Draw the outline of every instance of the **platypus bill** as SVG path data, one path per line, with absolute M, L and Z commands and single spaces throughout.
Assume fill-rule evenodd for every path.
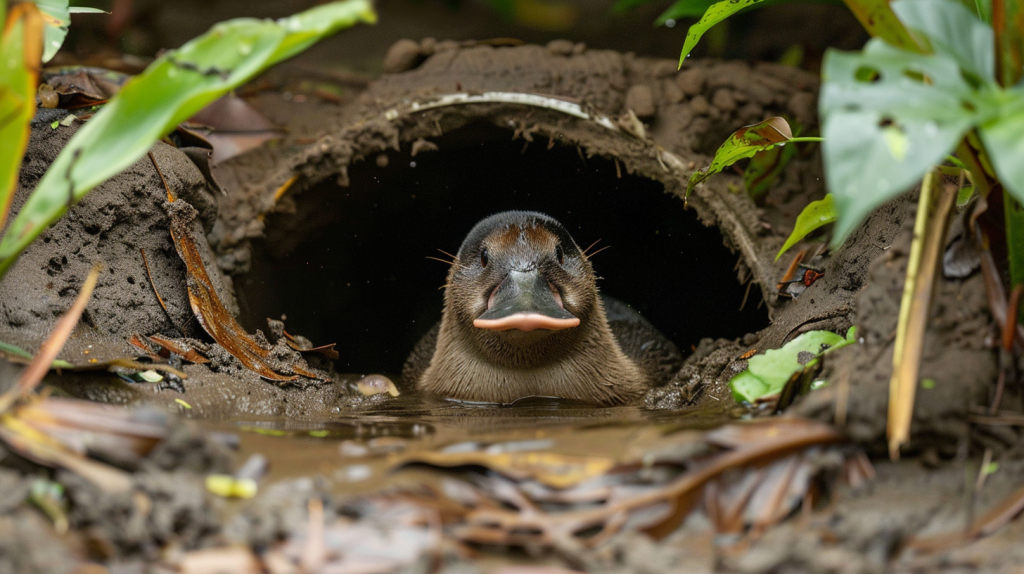
M 640 316 L 617 301 L 599 296 L 592 264 L 560 223 L 541 213 L 512 211 L 495 214 L 479 222 L 465 238 L 448 273 L 442 321 L 417 345 L 402 371 L 407 383 L 436 396 L 469 401 L 509 403 L 528 396 L 560 397 L 600 405 L 624 404 L 639 399 L 649 386 L 665 382 L 678 365 L 679 355 L 674 346 Z

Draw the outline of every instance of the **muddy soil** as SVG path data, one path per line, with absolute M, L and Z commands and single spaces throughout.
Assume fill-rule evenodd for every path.
M 398 42 L 383 59 L 387 73 L 364 88 L 345 83 L 341 101 L 301 89 L 300 71 L 279 70 L 242 92 L 255 107 L 288 131 L 284 139 L 214 167 L 221 195 L 186 154 L 165 144 L 72 207 L 0 281 L 0 340 L 30 350 L 38 347 L 94 262 L 105 266 L 99 285 L 62 358 L 80 365 L 138 354 L 127 338 L 152 334 L 207 340 L 211 364 L 186 364 L 182 387 L 126 382 L 106 372 L 50 374 L 46 382 L 68 396 L 123 405 L 147 404 L 182 416 L 219 421 L 202 432 L 176 421 L 165 445 L 134 464 L 134 495 L 107 495 L 64 470 L 54 476 L 68 490 L 73 534 L 61 542 L 48 532 L 37 537 L 72 556 L 104 562 L 168 560 L 168 553 L 236 542 L 260 548 L 303 530 L 309 498 L 323 497 L 328 521 L 370 520 L 372 504 L 354 494 L 384 485 L 390 447 L 529 436 L 542 432 L 596 437 L 565 449 L 600 452 L 614 442 L 599 429 L 623 427 L 638 434 L 673 425 L 703 426 L 738 415 L 726 382 L 746 367 L 745 353 L 774 349 L 806 330 L 857 327 L 860 341 L 826 361 L 827 388 L 812 393 L 793 411 L 835 424 L 869 452 L 882 453 L 893 334 L 914 217 L 912 194 L 879 208 L 842 248 L 819 256 L 821 242 L 809 241 L 809 262 L 825 274 L 797 299 L 780 297 L 775 287 L 789 260 L 773 261 L 802 205 L 824 194 L 819 156 L 813 147 L 802 149 L 760 206 L 747 197 L 739 176 L 726 173 L 697 188 L 683 210 L 684 183 L 733 129 L 778 115 L 814 132 L 817 79 L 800 71 L 772 64 L 691 60 L 677 73 L 675 64 L 556 40 L 542 47 L 427 40 Z M 684 315 L 722 309 L 723 329 L 701 319 L 689 330 L 658 324 L 689 356 L 668 386 L 650 391 L 641 406 L 589 410 L 549 404 L 478 410 L 425 402 L 407 390 L 396 400 L 362 397 L 352 384 L 366 372 L 396 372 L 411 344 L 364 363 L 346 362 L 361 337 L 380 347 L 353 309 L 361 306 L 387 313 L 386 285 L 346 295 L 341 284 L 287 266 L 300 258 L 310 267 L 391 261 L 391 254 L 415 248 L 420 259 L 437 246 L 447 247 L 481 216 L 519 200 L 573 222 L 574 234 L 606 213 L 608 229 L 588 232 L 594 238 L 618 232 L 626 263 L 639 261 L 630 247 L 657 243 L 668 256 L 644 263 L 656 271 L 648 281 L 625 281 L 616 297 L 643 299 L 642 282 L 664 297 L 644 310 L 657 325 L 659 307 Z M 553 562 L 593 571 L 675 571 L 681 558 L 698 569 L 746 572 L 876 572 L 981 567 L 993 572 L 1011 569 L 1017 554 L 983 554 L 1019 534 L 1020 522 L 970 547 L 915 557 L 902 546 L 909 536 L 948 530 L 1014 491 L 1021 439 L 1015 427 L 974 425 L 971 417 L 990 395 L 998 366 L 981 278 L 976 275 L 941 281 L 928 332 L 923 375 L 935 384 L 918 395 L 910 451 L 923 461 L 880 466 L 880 479 L 871 486 L 837 490 L 830 505 L 736 547 L 715 535 L 698 513 L 664 544 L 633 533 L 617 537 L 598 554 L 556 555 Z M 225 306 L 277 354 L 330 373 L 333 380 L 278 384 L 263 380 L 206 337 L 191 313 L 183 265 L 168 234 L 170 210 L 163 182 L 199 212 L 198 247 Z M 248 504 L 226 503 L 203 490 L 203 475 L 233 467 L 220 432 L 237 433 L 244 427 L 234 465 L 256 451 L 276 459 L 264 493 Z M 504 187 L 486 173 L 461 179 L 460 190 L 420 184 L 417 173 L 469 171 L 487 157 L 513 157 L 509 143 L 528 161 L 562 152 L 580 162 L 572 171 L 542 171 Z M 39 118 L 20 178 L 14 211 L 74 130 Z M 428 288 L 413 308 L 382 316 L 384 337 L 414 341 L 437 320 L 438 296 Z M 265 319 L 281 317 L 321 345 L 333 330 L 344 340 L 337 363 L 292 351 Z M 1005 469 L 992 477 L 980 500 L 964 504 L 964 472 L 986 448 Z M 0 570 L 48 572 L 47 556 L 0 550 Z M 18 535 L 27 540 L 48 527 L 35 516 Z M 377 458 L 365 465 L 348 456 L 358 446 Z M 24 474 L 5 471 L 13 489 L 26 489 Z M 458 551 L 445 566 L 475 569 Z M 292 292 L 274 292 L 287 276 L 299 277 Z M 411 281 L 399 263 L 392 282 Z M 616 271 L 614 256 L 603 269 L 603 276 Z M 485 150 L 468 161 L 469 145 Z M 575 176 L 588 184 L 571 190 Z

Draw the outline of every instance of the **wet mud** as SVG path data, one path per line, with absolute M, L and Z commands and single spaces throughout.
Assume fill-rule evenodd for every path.
M 832 383 L 793 406 L 790 412 L 834 424 L 871 455 L 885 453 L 885 424 L 893 338 L 914 217 L 913 193 L 878 208 L 841 249 L 827 253 L 811 240 L 808 261 L 825 274 L 797 298 L 780 297 L 776 286 L 790 258 L 774 259 L 802 206 L 824 195 L 819 152 L 803 147 L 759 205 L 747 197 L 740 176 L 726 172 L 697 187 L 684 207 L 685 181 L 735 128 L 781 114 L 808 134 L 816 129 L 816 77 L 776 64 L 688 60 L 678 73 L 674 64 L 557 40 L 541 47 L 426 40 L 396 43 L 384 58 L 385 75 L 363 87 L 346 84 L 340 99 L 292 91 L 298 71 L 278 70 L 240 93 L 287 133 L 284 138 L 214 167 L 215 186 L 185 153 L 165 144 L 87 196 L 31 246 L 0 283 L 0 340 L 31 351 L 38 348 L 94 263 L 105 267 L 91 303 L 61 357 L 79 366 L 139 354 L 127 341 L 133 334 L 198 339 L 211 344 L 209 364 L 187 364 L 181 386 L 127 382 L 103 371 L 50 374 L 46 382 L 60 394 L 120 405 L 151 405 L 173 414 L 168 440 L 132 465 L 132 493 L 108 494 L 66 470 L 52 476 L 67 489 L 72 534 L 58 538 L 38 512 L 1 499 L 0 572 L 57 572 L 76 560 L 134 564 L 176 560 L 166 554 L 235 543 L 259 548 L 299 540 L 309 524 L 311 498 L 323 499 L 328 524 L 363 525 L 379 519 L 372 493 L 415 483 L 449 484 L 418 467 L 395 470 L 400 453 L 473 441 L 548 440 L 565 454 L 618 455 L 654 447 L 663 432 L 710 427 L 752 412 L 733 403 L 727 382 L 746 367 L 745 355 L 776 348 L 807 330 L 856 328 L 860 342 L 828 356 L 823 377 Z M 998 363 L 981 277 L 940 280 L 926 341 L 923 375 L 935 385 L 918 393 L 910 450 L 922 461 L 880 465 L 878 479 L 865 487 L 836 486 L 827 504 L 737 545 L 717 534 L 698 512 L 664 542 L 624 531 L 595 554 L 565 547 L 545 559 L 586 571 L 673 572 L 683 559 L 697 571 L 761 572 L 1008 571 L 1020 560 L 1009 541 L 1020 535 L 1020 521 L 973 545 L 925 555 L 904 550 L 908 537 L 949 531 L 1013 492 L 1021 441 L 1017 427 L 973 425 L 971 418 L 991 396 Z M 399 398 L 363 397 L 354 384 L 365 372 L 397 373 L 414 342 L 439 319 L 444 266 L 424 259 L 437 248 L 455 250 L 462 235 L 480 217 L 512 207 L 546 210 L 583 237 L 613 246 L 594 261 L 605 291 L 635 306 L 684 351 L 685 362 L 668 385 L 651 390 L 639 405 L 604 410 L 542 401 L 499 408 L 426 401 L 402 386 Z M 272 352 L 331 376 L 281 384 L 262 379 L 209 339 L 192 315 L 185 270 L 169 234 L 167 188 L 198 211 L 200 252 L 223 303 Z M 229 473 L 255 452 L 269 455 L 272 467 L 256 500 L 227 501 L 209 493 L 202 482 L 209 473 Z M 14 203 L 14 211 L 76 128 L 35 124 Z M 1004 461 L 979 500 L 965 503 L 965 469 L 985 450 Z M 442 565 L 474 569 L 470 551 L 457 547 L 418 554 L 390 571 Z M 295 352 L 267 318 L 319 345 L 338 341 L 338 361 Z M 0 468 L 0 491 L 19 493 L 30 487 L 24 470 Z M 524 556 L 498 548 L 498 563 L 522 561 Z M 178 418 L 206 419 L 199 428 Z

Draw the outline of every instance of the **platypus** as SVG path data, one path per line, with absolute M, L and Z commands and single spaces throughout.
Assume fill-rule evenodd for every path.
M 528 396 L 560 397 L 598 405 L 625 404 L 639 399 L 650 386 L 666 382 L 678 367 L 681 358 L 675 346 L 637 313 L 619 301 L 600 295 L 591 263 L 559 221 L 539 212 L 510 211 L 489 216 L 473 226 L 452 262 L 445 287 L 442 321 L 416 345 L 403 370 L 403 378 L 420 390 L 436 396 L 468 401 L 509 403 Z

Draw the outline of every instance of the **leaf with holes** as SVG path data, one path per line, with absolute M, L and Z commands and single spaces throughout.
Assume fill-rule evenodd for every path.
M 994 36 L 992 28 L 981 22 L 975 15 L 962 5 L 948 0 L 904 0 L 892 3 L 892 9 L 906 27 L 921 36 L 933 52 L 954 58 L 962 70 L 973 76 L 970 80 L 977 84 L 995 82 L 995 72 Z
M 831 193 L 826 195 L 822 200 L 812 202 L 806 206 L 797 218 L 793 231 L 776 256 L 776 261 L 791 247 L 815 230 L 836 220 L 836 214 Z
M 0 245 L 0 276 L 12 264 L 18 254 L 46 227 L 65 212 L 70 201 L 81 199 L 88 191 L 132 164 L 145 154 L 152 144 L 205 106 L 275 63 L 293 56 L 330 34 L 361 22 L 375 22 L 376 16 L 369 0 L 347 0 L 325 4 L 278 21 L 243 18 L 216 24 L 211 31 L 156 59 L 143 73 L 129 81 L 115 97 L 77 132 L 53 163 L 8 229 Z
M 838 218 L 832 244 L 838 245 L 866 215 L 881 204 L 914 185 L 931 166 L 941 162 L 953 149 L 966 131 L 997 110 L 995 94 L 991 89 L 976 90 L 965 80 L 955 59 L 945 54 L 923 55 L 900 50 L 878 39 L 872 39 L 861 53 L 828 52 L 823 63 L 824 83 L 819 103 L 825 141 L 823 147 L 826 178 L 829 190 L 833 195 Z

